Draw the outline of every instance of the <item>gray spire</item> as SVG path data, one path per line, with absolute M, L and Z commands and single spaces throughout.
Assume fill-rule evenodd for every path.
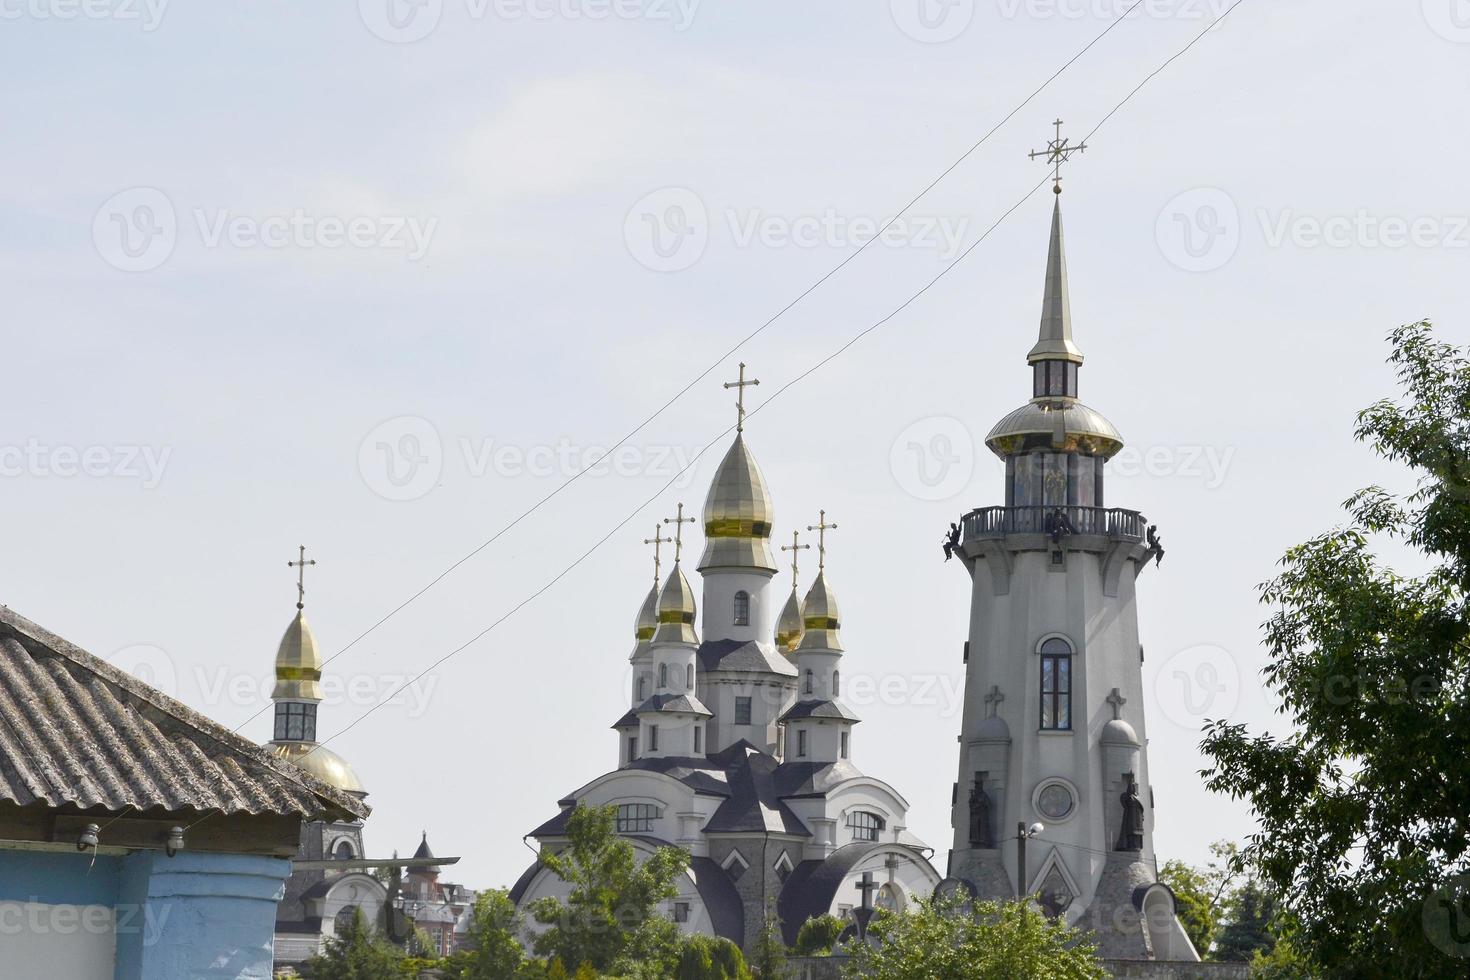
M 1084 356 L 1073 342 L 1067 271 L 1059 195 L 1054 209 L 1046 272 L 1043 308 L 1038 342 L 1028 354 L 1028 363 L 1044 360 L 1065 360 L 1081 364 Z

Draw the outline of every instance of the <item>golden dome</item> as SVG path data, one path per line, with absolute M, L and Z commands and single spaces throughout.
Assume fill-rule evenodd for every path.
M 804 633 L 798 649 L 842 651 L 839 634 L 840 614 L 836 600 L 825 579 L 825 572 L 821 571 L 807 594 L 804 604 Z
M 756 568 L 774 572 L 776 568 L 770 544 L 773 514 L 772 502 L 760 469 L 744 443 L 743 434 L 738 435 L 718 467 L 704 506 L 703 516 L 706 547 L 698 567 L 700 571 L 717 567 Z
M 775 642 L 779 649 L 788 654 L 795 650 L 802 638 L 804 629 L 802 605 L 794 587 L 778 618 L 775 633 Z
M 653 639 L 659 623 L 658 614 L 658 604 L 659 598 L 657 585 L 653 585 L 650 590 L 638 614 L 635 627 L 635 637 L 640 647 Z
M 658 643 L 671 643 L 698 644 L 698 639 L 694 627 L 696 616 L 696 606 L 693 591 L 680 566 L 676 563 L 661 592 L 658 603 L 658 628 L 651 642 Z
M 366 791 L 352 767 L 339 755 L 325 747 L 313 742 L 270 742 L 268 748 L 276 757 L 287 761 L 301 768 L 326 784 L 345 792 L 366 795 Z
M 291 699 L 320 701 L 323 697 L 320 683 L 322 663 L 313 636 L 304 618 L 304 613 L 299 610 L 281 640 L 275 662 L 276 683 L 272 693 L 272 699 Z
M 986 437 L 986 445 L 999 456 L 1006 457 L 1034 447 L 1059 452 L 1077 452 L 1110 458 L 1123 447 L 1123 439 L 1114 426 L 1100 413 L 1072 399 L 1036 399 L 1007 415 L 995 425 Z

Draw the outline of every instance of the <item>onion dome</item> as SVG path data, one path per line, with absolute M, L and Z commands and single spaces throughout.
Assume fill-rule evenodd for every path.
M 1100 413 L 1074 400 L 1033 401 L 1010 413 L 998 422 L 986 437 L 986 445 L 1000 457 L 1017 454 L 1031 448 L 1041 448 L 1059 452 L 1076 452 L 1110 458 L 1123 447 L 1123 439 L 1114 426 Z
M 341 756 L 325 747 L 313 742 L 285 741 L 270 743 L 269 749 L 276 757 L 294 764 L 328 785 L 345 792 L 365 796 L 366 790 L 353 769 Z
M 658 627 L 658 588 L 656 584 L 650 590 L 638 614 L 635 627 L 635 636 L 640 648 L 652 640 Z
M 776 568 L 770 542 L 773 514 L 772 502 L 760 469 L 745 444 L 742 433 L 738 435 L 718 467 L 705 504 L 703 514 L 706 547 L 698 567 L 701 572 L 711 568 L 751 568 L 774 572 Z
M 804 634 L 799 644 L 800 650 L 824 650 L 839 651 L 843 649 L 839 638 L 840 614 L 836 600 L 825 579 L 825 572 L 821 571 L 807 594 L 804 604 Z
M 790 654 L 795 651 L 802 638 L 804 631 L 803 608 L 794 586 L 778 618 L 775 633 L 776 646 L 784 653 Z
M 309 701 L 321 701 L 323 696 L 320 684 L 322 662 L 313 636 L 300 609 L 281 639 L 275 662 L 276 683 L 272 693 L 272 699 L 289 699 Z
M 654 644 L 673 643 L 697 645 L 698 640 L 694 627 L 696 616 L 696 605 L 693 591 L 679 564 L 676 563 L 663 588 L 658 601 L 658 627 L 652 640 Z

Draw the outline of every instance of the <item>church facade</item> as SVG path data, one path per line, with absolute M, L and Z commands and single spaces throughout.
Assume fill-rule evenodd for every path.
M 530 832 L 542 848 L 562 848 L 569 818 L 575 806 L 617 806 L 617 828 L 645 857 L 661 846 L 680 846 L 692 856 L 678 895 L 664 909 L 685 931 L 725 937 L 748 950 L 773 908 L 790 943 L 806 919 L 828 913 L 840 916 L 861 903 L 864 874 L 877 886 L 875 904 L 897 910 L 932 892 L 940 877 L 927 858 L 929 849 L 907 829 L 908 801 L 886 781 L 864 774 L 854 762 L 857 716 L 842 700 L 841 614 L 825 570 L 826 532 L 834 528 L 823 514 L 817 523 L 819 572 L 803 600 L 797 589 L 795 556 L 806 547 L 793 534 L 793 587 L 784 601 L 773 581 L 778 571 L 771 542 L 775 509 L 764 478 L 740 430 L 719 466 L 702 511 L 704 550 L 697 569 L 702 587 L 699 601 L 682 565 L 683 527 L 694 518 L 672 517 L 675 565 L 662 581 L 655 555 L 655 581 L 637 616 L 626 713 L 616 722 L 616 768 L 567 794 L 555 816 Z M 566 898 L 566 884 L 537 863 L 528 869 L 510 893 L 520 909 L 547 895 Z M 667 540 L 655 531 L 655 549 Z

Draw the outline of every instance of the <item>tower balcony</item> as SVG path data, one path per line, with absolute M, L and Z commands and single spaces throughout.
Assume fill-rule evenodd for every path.
M 961 519 L 964 543 L 1016 534 L 1067 535 L 1086 535 L 1101 536 L 1117 541 L 1144 542 L 1147 530 L 1146 519 L 1140 512 L 1125 509 L 1084 506 L 995 506 L 973 510 Z

